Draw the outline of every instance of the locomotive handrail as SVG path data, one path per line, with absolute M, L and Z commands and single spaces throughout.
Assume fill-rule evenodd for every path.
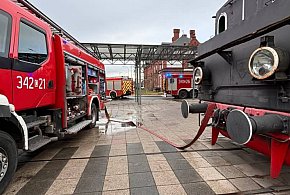
M 230 48 L 238 45 L 256 38 L 278 29 L 282 27 L 290 24 L 290 16 L 287 17 L 279 21 L 266 26 L 252 33 L 246 35 L 242 37 L 228 43 L 211 51 L 201 55 L 189 61 L 192 65 L 193 64 L 203 59 L 212 55 Z

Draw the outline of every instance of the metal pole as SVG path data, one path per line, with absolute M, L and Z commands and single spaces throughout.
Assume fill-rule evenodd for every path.
M 137 71 L 138 71 L 137 62 L 135 65 L 135 72 L 134 70 L 135 74 L 135 102 L 138 102 L 138 89 L 137 78 L 138 80 Z
M 137 84 L 136 82 L 137 90 L 137 103 L 139 104 L 140 93 L 139 88 L 139 64 L 138 63 L 140 62 L 137 62 L 137 72 L 136 70 L 137 78 L 136 80 Z
M 138 72 L 139 74 L 138 80 L 139 78 L 138 82 L 138 86 L 139 94 L 138 92 L 139 96 L 139 100 L 138 105 L 141 105 L 141 63 L 140 60 L 138 64 L 139 66 Z

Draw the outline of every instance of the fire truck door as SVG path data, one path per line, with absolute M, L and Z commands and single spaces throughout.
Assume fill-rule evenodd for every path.
M 12 20 L 11 16 L 7 13 L 1 10 L 0 11 L 0 62 L 0 94 L 4 95 L 8 98 L 9 102 L 12 102 L 12 89 L 11 72 L 12 60 L 9 56 L 9 49 L 11 38 L 12 24 Z
M 177 78 L 169 78 L 168 81 L 168 90 L 173 91 L 173 90 L 177 90 Z
M 16 42 L 15 40 L 14 53 L 16 56 L 13 65 L 12 77 L 13 85 L 13 102 L 17 110 L 20 110 L 45 106 L 54 104 L 55 98 L 55 64 L 51 54 L 52 53 L 51 44 L 51 35 L 47 34 L 51 32 L 44 31 L 45 27 L 42 28 L 28 20 L 19 14 L 19 22 L 16 31 L 18 34 Z

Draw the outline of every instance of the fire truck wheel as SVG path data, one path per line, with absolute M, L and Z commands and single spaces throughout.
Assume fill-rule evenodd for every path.
M 188 96 L 188 92 L 185 90 L 181 90 L 179 93 L 179 98 L 182 99 L 186 99 Z
M 90 129 L 95 127 L 96 126 L 96 122 L 97 122 L 99 117 L 99 113 L 97 108 L 95 104 L 93 103 L 92 102 L 91 109 L 91 117 L 92 121 L 90 125 L 89 126 Z
M 198 90 L 196 88 L 195 91 L 194 98 L 198 98 Z
M 193 98 L 193 90 L 191 90 L 189 94 L 191 95 L 188 97 Z
M 117 96 L 115 92 L 111 92 L 111 94 L 110 95 L 112 99 L 116 99 Z
M 16 170 L 17 166 L 18 158 L 17 147 L 15 142 L 13 138 L 8 134 L 4 132 L 0 131 L 0 194 L 2 194 L 7 186 L 11 180 Z

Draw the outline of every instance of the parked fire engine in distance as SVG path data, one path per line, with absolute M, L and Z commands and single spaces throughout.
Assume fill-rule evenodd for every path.
M 191 98 L 193 97 L 193 84 L 192 79 L 193 81 L 193 76 L 192 72 L 190 73 L 181 73 L 171 74 L 165 79 L 164 90 L 166 94 L 169 94 L 176 98 L 182 99 Z M 198 90 L 196 88 L 195 90 L 194 97 L 196 98 L 198 94 Z
M 120 98 L 125 96 L 129 96 L 133 94 L 134 90 L 133 86 L 133 79 L 128 77 L 108 77 L 110 78 L 106 78 L 106 96 L 110 96 L 113 99 Z
M 105 72 L 104 65 L 91 54 L 89 50 L 84 47 L 70 35 L 33 6 L 25 0 L 1 0 L 0 9 L 0 103 L 0 194 L 2 194 L 12 178 L 17 167 L 18 157 L 18 150 L 34 151 L 47 144 L 65 136 L 74 134 L 86 127 L 93 128 L 99 116 L 99 110 L 105 107 L 102 100 L 105 96 L 104 86 L 105 82 Z

